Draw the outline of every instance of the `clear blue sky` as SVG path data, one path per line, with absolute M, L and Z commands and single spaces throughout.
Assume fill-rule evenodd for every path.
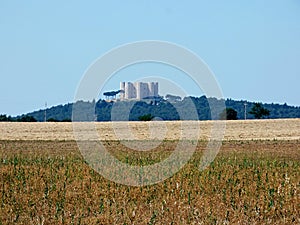
M 133 1 L 29 1 L 1 0 L 0 8 L 0 113 L 15 115 L 29 112 L 43 107 L 46 100 L 49 106 L 72 102 L 78 84 L 85 71 L 94 60 L 114 47 L 130 42 L 145 40 L 160 40 L 172 42 L 186 47 L 201 57 L 209 66 L 215 74 L 226 98 L 241 99 L 266 102 L 285 103 L 292 105 L 300 105 L 300 0 L 206 1 L 143 1 L 139 0 Z M 191 87 L 188 94 L 194 95 L 201 94 Z M 184 81 L 184 85 L 189 86 L 189 80 Z M 166 75 L 172 80 L 175 75 Z

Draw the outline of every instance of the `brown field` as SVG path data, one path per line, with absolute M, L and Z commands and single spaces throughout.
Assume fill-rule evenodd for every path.
M 90 168 L 81 155 L 75 141 L 70 123 L 0 123 L 0 224 L 143 224 L 284 224 L 300 224 L 300 119 L 291 120 L 227 121 L 225 137 L 220 152 L 214 161 L 206 170 L 200 171 L 198 167 L 210 133 L 211 122 L 198 122 L 201 129 L 200 139 L 195 153 L 188 163 L 172 177 L 158 184 L 139 187 L 132 187 L 119 184 L 107 180 Z M 177 142 L 181 128 L 178 122 L 165 122 L 167 137 L 154 151 L 136 152 L 124 147 L 114 133 L 110 123 L 96 123 L 99 135 L 110 152 L 121 161 L 134 165 L 146 165 L 154 163 L 169 156 Z M 148 126 L 161 126 L 160 121 L 155 124 L 143 123 L 129 123 L 134 135 L 132 142 L 139 139 L 148 140 L 150 136 Z M 116 127 L 122 132 L 127 123 L 118 123 Z M 195 137 L 194 131 L 190 129 L 191 137 Z

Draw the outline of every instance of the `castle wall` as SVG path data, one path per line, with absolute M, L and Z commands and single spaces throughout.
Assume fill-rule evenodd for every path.
M 124 92 L 125 93 L 120 93 L 120 98 L 121 100 L 136 99 L 140 100 L 146 97 L 153 96 L 157 97 L 158 95 L 158 82 L 147 82 L 149 83 L 137 82 L 133 83 L 129 82 L 121 82 L 120 85 L 120 90 L 123 90 Z

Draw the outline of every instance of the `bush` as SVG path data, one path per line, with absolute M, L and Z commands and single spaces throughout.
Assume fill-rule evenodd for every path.
M 140 116 L 137 118 L 141 121 L 150 121 L 155 117 L 150 114 L 147 114 L 145 115 Z
M 59 122 L 59 120 L 53 118 L 49 118 L 48 120 L 47 118 L 47 122 Z

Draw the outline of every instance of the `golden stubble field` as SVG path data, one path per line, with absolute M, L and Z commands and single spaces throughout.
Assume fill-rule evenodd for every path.
M 188 121 L 184 122 L 180 121 L 175 122 L 171 121 L 159 122 L 161 121 L 145 122 L 113 122 L 115 123 L 104 122 L 88 123 L 88 129 L 93 126 L 98 131 L 99 139 L 104 140 L 121 140 L 125 139 L 132 140 L 142 140 L 157 139 L 178 140 L 179 138 L 192 139 L 197 139 L 206 140 L 211 137 L 212 125 L 225 124 L 226 128 L 224 135 L 224 140 L 285 140 L 296 140 L 300 139 L 300 119 L 281 119 L 279 120 L 249 120 L 245 121 L 241 120 L 235 121 L 200 121 L 196 122 L 192 121 Z M 0 124 L 0 140 L 75 140 L 74 136 L 72 123 L 8 123 L 4 122 Z M 87 123 L 77 123 L 76 128 L 85 130 Z M 86 130 L 86 139 L 93 139 L 93 135 L 89 137 L 89 130 Z M 199 128 L 200 134 L 198 138 L 195 127 Z M 185 129 L 185 135 L 181 138 L 181 131 Z M 128 135 L 129 131 L 132 135 Z M 153 132 L 151 135 L 151 129 Z
M 118 184 L 104 178 L 90 167 L 82 157 L 75 140 L 71 123 L 0 123 L 0 224 L 148 224 L 281 224 L 300 224 L 300 119 L 289 119 L 287 120 L 271 120 L 227 121 L 223 144 L 215 160 L 206 170 L 199 170 L 199 165 L 210 136 L 212 123 L 208 121 L 202 122 L 189 122 L 182 125 L 178 122 L 104 123 L 96 123 L 95 127 L 107 150 L 119 160 L 130 165 L 141 166 L 150 165 L 168 157 L 178 143 L 178 139 L 184 128 L 185 132 L 184 140 L 196 143 L 193 139 L 198 138 L 194 128 L 200 126 L 200 138 L 195 153 L 184 167 L 171 177 L 157 184 L 135 187 Z M 152 151 L 135 151 L 123 145 L 119 139 L 130 142 L 143 141 L 138 144 L 148 143 L 150 139 L 156 140 L 165 139 Z M 94 135 L 90 135 L 90 125 L 78 124 L 86 140 L 94 140 Z M 128 131 L 128 126 L 132 136 L 123 133 Z M 127 171 L 121 171 L 125 177 Z

